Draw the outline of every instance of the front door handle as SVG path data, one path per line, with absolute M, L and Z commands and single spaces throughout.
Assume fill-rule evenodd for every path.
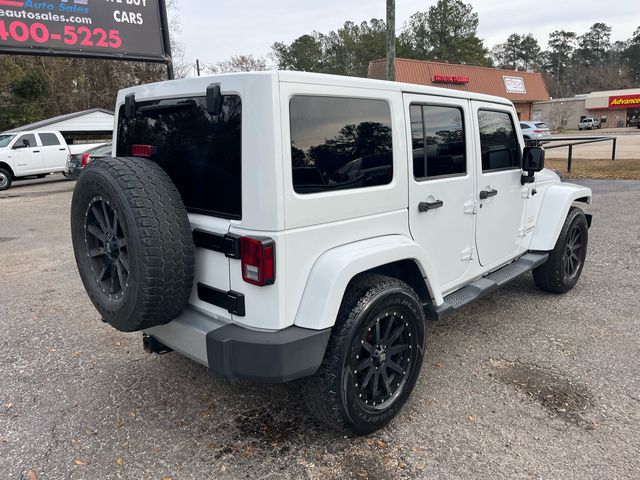
M 444 204 L 442 200 L 436 200 L 432 202 L 420 202 L 418 206 L 418 211 L 421 213 L 427 212 L 427 211 L 439 208 L 443 206 Z
M 480 199 L 482 200 L 486 199 L 490 197 L 496 196 L 498 193 L 499 192 L 495 189 L 490 189 L 492 190 L 484 190 L 480 192 Z
M 40 151 L 38 150 L 34 150 L 33 153 L 35 154 L 36 153 L 40 153 Z

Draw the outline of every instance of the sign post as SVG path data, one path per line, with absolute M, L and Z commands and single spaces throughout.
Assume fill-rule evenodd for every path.
M 24 55 L 50 55 L 166 63 L 169 77 L 173 78 L 173 70 L 165 0 L 0 0 L 0 53 Z

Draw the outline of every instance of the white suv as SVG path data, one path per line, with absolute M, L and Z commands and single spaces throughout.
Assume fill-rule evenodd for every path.
M 67 144 L 60 132 L 54 131 L 49 132 L 43 131 L 24 131 L 14 133 L 10 132 L 0 134 L 0 191 L 10 188 L 13 180 L 28 177 L 43 177 L 49 173 L 64 172 L 69 151 Z
M 551 170 L 543 170 L 544 152 L 541 148 L 524 147 L 514 106 L 506 99 L 450 90 L 398 83 L 295 72 L 265 72 L 204 77 L 140 86 L 119 92 L 113 158 L 94 160 L 80 177 L 73 195 L 71 228 L 76 259 L 87 293 L 105 321 L 121 331 L 142 331 L 146 350 L 159 353 L 175 350 L 231 379 L 283 382 L 301 378 L 309 404 L 319 418 L 334 428 L 365 434 L 384 426 L 401 409 L 417 381 L 425 352 L 425 319 L 439 319 L 532 269 L 538 287 L 557 294 L 570 290 L 578 281 L 585 259 L 590 218 L 573 205 L 592 201 L 589 188 L 563 183 Z

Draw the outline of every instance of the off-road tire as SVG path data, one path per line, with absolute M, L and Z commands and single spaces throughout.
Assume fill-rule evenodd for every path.
M 89 297 L 104 320 L 120 331 L 131 332 L 167 323 L 181 313 L 187 303 L 193 285 L 195 248 L 188 216 L 179 193 L 167 174 L 159 165 L 147 158 L 118 158 L 96 159 L 86 168 L 75 186 L 71 208 L 71 229 L 75 258 L 81 278 Z M 101 280 L 108 270 L 112 276 L 110 282 Z
M 419 297 L 409 285 L 397 279 L 375 274 L 365 274 L 351 284 L 344 296 L 322 364 L 316 374 L 303 380 L 303 394 L 310 409 L 319 420 L 328 426 L 343 433 L 366 435 L 381 428 L 394 418 L 409 397 L 419 376 L 424 354 L 425 340 L 425 317 Z M 364 405 L 362 398 L 358 398 L 358 386 L 352 362 L 361 342 L 360 338 L 371 334 L 371 327 L 377 316 L 384 317 L 386 311 L 398 316 L 397 320 L 407 324 L 407 330 L 402 333 L 408 344 L 413 343 L 413 350 L 408 350 L 412 356 L 406 358 L 414 363 L 404 363 L 407 368 L 405 377 L 397 373 L 398 389 L 394 397 L 390 397 L 387 404 Z M 355 356 L 355 362 L 362 361 Z M 393 357 L 399 360 L 405 357 Z
M 533 270 L 533 278 L 537 287 L 545 291 L 555 293 L 565 293 L 573 288 L 577 283 L 582 272 L 587 252 L 588 236 L 588 227 L 586 218 L 582 210 L 576 207 L 571 207 L 554 248 L 549 254 L 549 259 L 542 265 Z M 579 252 L 575 254 L 577 258 L 577 266 L 573 268 L 568 268 L 566 263 L 569 252 L 572 232 L 579 232 L 580 242 Z
M 5 169 L 1 168 L 0 169 L 0 177 L 2 180 L 0 183 L 0 191 L 8 190 L 11 186 L 13 180 L 11 172 Z

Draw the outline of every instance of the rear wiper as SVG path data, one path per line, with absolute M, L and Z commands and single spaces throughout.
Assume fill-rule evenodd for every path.
M 144 106 L 137 109 L 136 114 L 138 116 L 151 116 L 155 114 L 168 113 L 192 108 L 197 105 L 195 101 L 192 100 L 188 100 L 173 104 L 164 104 Z

